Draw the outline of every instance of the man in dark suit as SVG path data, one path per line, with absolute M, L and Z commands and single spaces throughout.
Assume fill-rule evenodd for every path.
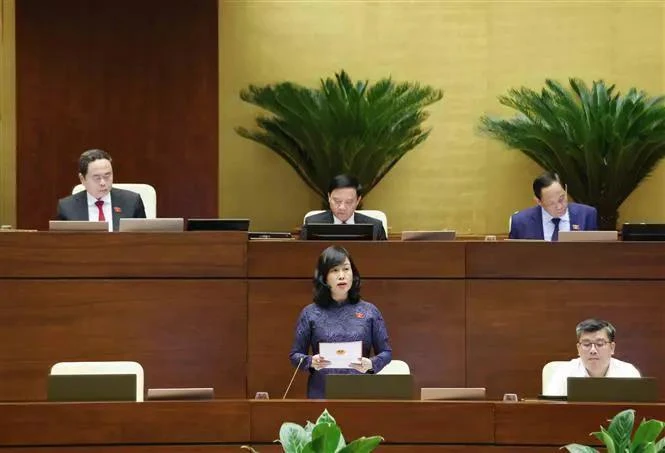
M 551 173 L 545 173 L 534 180 L 533 189 L 537 206 L 525 209 L 512 215 L 509 239 L 530 239 L 552 241 L 558 241 L 558 233 L 562 231 L 597 230 L 597 212 L 595 208 L 583 204 L 573 203 L 568 203 L 566 191 L 562 185 L 558 175 Z
M 79 179 L 85 190 L 58 200 L 57 220 L 72 220 L 107 221 L 111 220 L 109 230 L 114 231 L 119 230 L 119 218 L 146 218 L 144 206 L 140 195 L 131 191 L 112 188 L 113 179 L 112 160 L 110 155 L 101 149 L 94 149 L 83 152 L 79 160 Z
M 303 225 L 301 232 L 301 239 L 305 239 L 307 224 L 316 223 L 341 224 L 373 224 L 373 237 L 378 240 L 386 240 L 387 238 L 382 222 L 379 220 L 356 212 L 356 208 L 362 199 L 362 188 L 356 177 L 342 174 L 334 177 L 329 186 L 328 191 L 328 198 L 330 209 L 321 213 L 312 215 L 305 218 L 305 225 Z

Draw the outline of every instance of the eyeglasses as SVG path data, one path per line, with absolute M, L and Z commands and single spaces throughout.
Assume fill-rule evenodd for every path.
M 603 340 L 597 340 L 599 341 L 592 342 L 588 341 L 578 342 L 578 345 L 584 350 L 590 350 L 592 346 L 595 346 L 597 350 L 603 348 L 610 343 L 610 342 Z

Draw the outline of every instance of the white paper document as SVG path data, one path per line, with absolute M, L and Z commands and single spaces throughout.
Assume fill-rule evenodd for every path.
M 327 343 L 319 343 L 319 355 L 323 357 L 326 360 L 332 363 L 325 368 L 349 369 L 351 363 L 359 363 L 359 360 L 362 356 L 362 341 L 357 341 L 353 342 Z

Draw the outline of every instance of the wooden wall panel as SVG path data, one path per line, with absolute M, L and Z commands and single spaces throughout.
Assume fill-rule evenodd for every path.
M 16 3 L 17 155 L 17 198 L 18 226 L 25 228 L 45 228 L 55 213 L 57 199 L 68 194 L 77 182 L 77 159 L 81 152 L 90 148 L 103 148 L 113 156 L 115 182 L 146 182 L 156 187 L 158 199 L 158 216 L 163 217 L 214 217 L 217 213 L 218 179 L 218 65 L 217 0 L 180 1 L 176 0 L 61 0 L 57 1 L 21 0 Z
M 464 386 L 465 379 L 464 292 L 464 281 L 418 280 L 383 280 L 365 279 L 363 283 L 363 297 L 376 305 L 381 310 L 387 325 L 394 358 L 404 360 L 410 365 L 417 393 L 421 387 L 447 387 Z M 295 324 L 300 310 L 312 300 L 312 283 L 308 280 L 250 280 L 249 287 L 248 391 L 251 398 L 258 391 L 268 391 L 272 398 L 281 397 L 294 371 L 287 359 L 293 339 Z M 291 398 L 305 397 L 307 373 L 301 372 L 289 394 Z
M 568 360 L 577 357 L 575 327 L 580 320 L 595 317 L 610 320 L 617 327 L 616 357 L 632 363 L 646 376 L 655 376 L 661 381 L 665 380 L 665 351 L 662 347 L 662 340 L 665 336 L 665 313 L 663 309 L 662 296 L 665 291 L 665 282 L 657 281 L 582 280 L 578 281 L 548 280 L 473 280 L 467 282 L 467 386 L 487 387 L 489 397 L 498 397 L 507 392 L 533 397 L 541 393 L 541 372 L 543 364 L 553 360 Z M 665 387 L 660 385 L 660 398 L 665 400 Z
M 243 398 L 246 392 L 245 375 L 247 323 L 247 289 L 244 280 L 171 280 L 165 279 L 143 280 L 0 280 L 0 317 L 3 327 L 0 332 L 0 401 L 44 400 L 46 396 L 46 377 L 51 366 L 59 361 L 136 360 L 145 368 L 145 387 L 214 387 L 218 398 Z

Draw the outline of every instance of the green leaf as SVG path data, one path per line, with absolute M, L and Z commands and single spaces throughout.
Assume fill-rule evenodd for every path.
M 656 420 L 642 420 L 633 437 L 632 445 L 630 451 L 632 453 L 637 453 L 639 447 L 646 444 L 655 442 L 665 426 L 664 422 Z
M 303 427 L 294 423 L 286 422 L 281 425 L 279 433 L 279 441 L 286 452 L 299 452 L 303 451 L 303 447 L 309 442 L 309 436 Z
M 569 444 L 565 446 L 560 448 L 561 449 L 565 449 L 569 452 L 572 453 L 598 453 L 598 450 L 595 449 L 590 447 L 578 444 Z
M 616 453 L 618 452 L 623 453 L 625 450 L 618 449 L 615 441 L 608 431 L 603 428 L 602 427 L 600 432 L 594 432 L 593 435 L 598 438 L 602 442 L 603 442 L 605 446 L 608 453 Z
M 371 437 L 362 437 L 355 440 L 339 451 L 339 453 L 364 453 L 373 451 L 384 439 L 380 436 L 373 436 Z
M 240 91 L 240 98 L 267 111 L 271 116 L 257 116 L 255 131 L 240 126 L 235 129 L 240 136 L 264 145 L 285 160 L 303 181 L 326 202 L 328 182 L 336 175 L 346 173 L 356 175 L 367 194 L 405 154 L 417 146 L 428 137 L 430 131 L 422 126 L 427 118 L 426 107 L 442 99 L 443 91 L 413 83 L 397 83 L 386 77 L 372 85 L 367 81 L 353 82 L 345 71 L 341 71 L 332 78 L 322 79 L 318 89 L 307 88 L 291 82 L 286 82 L 260 87 L 252 85 Z
M 337 449 L 340 441 L 341 433 L 340 429 L 336 424 L 324 422 L 325 423 L 317 423 L 312 433 L 312 441 L 322 439 L 320 444 L 323 452 L 335 452 Z
M 335 420 L 327 410 L 328 409 L 324 409 L 324 410 L 318 418 L 316 422 L 316 426 L 322 423 L 328 423 L 337 425 Z
M 607 433 L 612 440 L 616 451 L 622 453 L 630 449 L 631 441 L 631 435 L 634 426 L 635 410 L 631 409 L 627 409 L 619 413 L 613 417 L 607 430 Z M 604 431 L 602 427 L 600 431 Z
M 655 449 L 657 453 L 665 453 L 665 437 L 664 437 L 659 440 L 659 441 L 655 443 Z
M 544 88 L 539 92 L 525 87 L 510 89 L 507 94 L 497 97 L 500 103 L 516 111 L 516 115 L 509 119 L 500 119 L 485 115 L 480 119 L 479 130 L 488 136 L 501 141 L 510 147 L 520 151 L 546 170 L 558 173 L 568 187 L 568 192 L 576 201 L 595 206 L 598 210 L 601 228 L 616 229 L 616 216 L 622 203 L 642 181 L 650 175 L 665 154 L 665 99 L 661 97 L 650 97 L 645 93 L 633 88 L 622 94 L 603 81 L 594 81 L 589 88 L 581 79 L 569 78 L 569 89 L 554 80 L 546 80 Z

